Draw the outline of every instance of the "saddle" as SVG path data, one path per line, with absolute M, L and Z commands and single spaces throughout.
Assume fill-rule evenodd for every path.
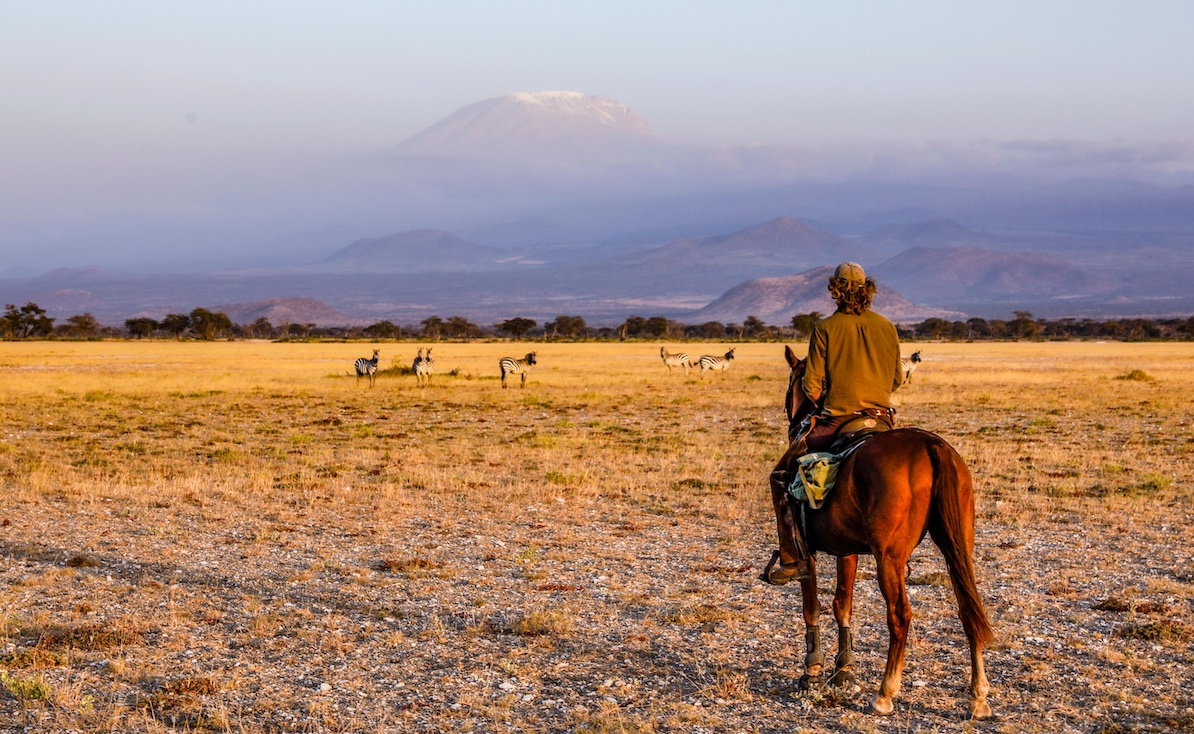
M 834 440 L 827 450 L 808 453 L 796 458 L 796 468 L 786 490 L 791 497 L 801 503 L 807 503 L 811 509 L 819 509 L 835 484 L 839 465 L 868 439 L 874 435 L 892 429 L 892 417 L 889 412 L 876 409 L 866 409 L 842 424 L 835 434 Z

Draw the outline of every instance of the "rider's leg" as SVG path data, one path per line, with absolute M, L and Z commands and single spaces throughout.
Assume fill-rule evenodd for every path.
M 808 451 L 803 437 L 795 441 L 778 463 L 770 478 L 770 486 L 776 520 L 779 550 L 774 552 L 761 577 L 764 581 L 776 585 L 782 585 L 794 580 L 803 580 L 811 575 L 811 560 L 801 531 L 795 519 L 796 510 L 788 492 L 788 485 L 794 476 L 796 459 Z
M 810 451 L 822 450 L 831 442 L 842 419 L 818 418 L 810 422 L 804 434 L 795 439 L 788 450 L 778 463 L 770 478 L 770 485 L 776 519 L 779 550 L 773 554 L 761 577 L 764 581 L 776 585 L 782 585 L 794 580 L 807 579 L 811 573 L 811 557 L 801 530 L 795 519 L 795 502 L 790 498 L 787 489 L 797 470 L 797 459 Z

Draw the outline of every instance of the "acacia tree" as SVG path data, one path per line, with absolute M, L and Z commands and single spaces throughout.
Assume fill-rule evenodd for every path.
M 98 333 L 101 327 L 99 323 L 91 313 L 85 313 L 69 317 L 61 328 L 64 333 L 68 335 L 84 339 L 91 339 Z
M 33 302 L 29 302 L 18 309 L 14 304 L 7 304 L 4 317 L 0 320 L 0 330 L 6 338 L 24 339 L 39 336 L 50 336 L 53 332 L 53 325 L 54 319 L 46 316 L 46 311 Z
M 375 339 L 394 338 L 400 336 L 401 332 L 400 328 L 392 322 L 388 320 L 382 320 L 366 327 L 363 331 L 365 335 Z
M 159 326 L 172 335 L 177 339 L 181 339 L 183 334 L 190 327 L 191 321 L 190 317 L 185 314 L 167 314 Z
M 267 317 L 260 317 L 248 326 L 248 330 L 251 337 L 267 337 L 272 335 L 273 331 L 273 326 Z
M 480 336 L 481 332 L 480 327 L 462 316 L 452 316 L 444 323 L 444 331 L 446 335 L 452 338 L 462 338 L 466 339 Z
M 191 328 L 199 338 L 208 341 L 213 340 L 218 336 L 231 332 L 232 323 L 229 317 L 221 312 L 215 312 L 202 308 L 195 308 L 190 315 Z
M 124 324 L 127 331 L 136 338 L 149 338 L 159 328 L 159 324 L 156 320 L 146 317 L 138 317 L 125 320 Z
M 587 325 L 584 319 L 580 315 L 574 316 L 560 315 L 554 320 L 545 324 L 545 328 L 550 334 L 551 338 L 555 338 L 561 336 L 568 338 L 574 338 L 584 333 L 587 329 Z
M 754 315 L 749 315 L 742 324 L 743 335 L 747 337 L 758 337 L 768 333 L 768 326 L 760 319 Z
M 495 324 L 495 328 L 502 333 L 508 333 L 516 340 L 521 340 L 532 329 L 536 326 L 537 322 L 528 318 L 517 317 Z
M 793 328 L 799 336 L 809 336 L 815 327 L 824 318 L 820 312 L 815 311 L 805 314 L 797 314 L 792 317 L 791 324 Z
M 443 319 L 438 316 L 432 316 L 425 319 L 420 323 L 425 337 L 434 340 L 439 340 L 444 324 Z
M 726 333 L 726 328 L 723 323 L 716 321 L 710 321 L 700 325 L 698 328 L 698 332 L 702 337 L 710 339 L 716 339 L 724 337 Z
M 1040 325 L 1034 321 L 1031 313 L 1026 311 L 1014 311 L 1015 318 L 1009 325 L 1013 336 L 1018 339 L 1035 337 L 1040 332 Z

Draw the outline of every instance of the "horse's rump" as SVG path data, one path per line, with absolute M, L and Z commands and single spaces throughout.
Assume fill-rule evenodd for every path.
M 845 459 L 838 468 L 835 487 L 819 510 L 806 513 L 805 520 L 810 547 L 835 555 L 872 554 L 876 549 L 877 539 L 899 537 L 904 543 L 918 544 L 928 531 L 930 510 L 934 502 L 935 454 L 940 450 L 957 455 L 953 448 L 936 434 L 913 428 L 898 428 L 872 435 Z

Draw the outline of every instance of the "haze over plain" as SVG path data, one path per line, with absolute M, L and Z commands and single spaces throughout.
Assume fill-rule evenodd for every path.
M 103 8 L 50 1 L 6 10 L 0 29 L 0 81 L 7 92 L 0 159 L 0 277 L 28 278 L 56 267 L 92 266 L 129 272 L 186 272 L 313 263 L 358 239 L 426 228 L 456 232 L 484 245 L 540 244 L 553 231 L 559 243 L 663 244 L 675 238 L 723 235 L 786 215 L 844 236 L 871 234 L 883 226 L 949 218 L 981 231 L 1072 230 L 1189 232 L 1186 188 L 1194 184 L 1194 98 L 1187 94 L 1194 57 L 1183 30 L 1194 26 L 1194 7 L 1178 2 L 1082 4 L 916 2 L 889 7 L 870 4 L 831 8 L 812 3 L 609 3 L 589 9 L 522 1 L 496 8 L 480 2 L 447 2 L 420 8 L 378 2 L 172 6 L 129 1 Z M 648 124 L 656 146 L 648 168 L 605 159 L 600 166 L 576 147 L 545 164 L 524 156 L 518 167 L 415 161 L 399 147 L 464 106 L 519 91 L 576 90 L 621 102 Z

